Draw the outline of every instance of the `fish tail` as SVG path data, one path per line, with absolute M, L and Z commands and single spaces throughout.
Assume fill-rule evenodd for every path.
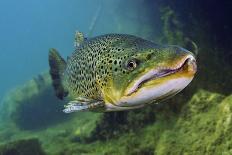
M 52 84 L 54 88 L 56 96 L 60 99 L 62 99 L 68 95 L 68 93 L 64 88 L 62 84 L 62 74 L 63 74 L 66 67 L 66 63 L 65 61 L 60 55 L 56 49 L 52 48 L 49 51 L 49 59 L 50 73 L 52 80 Z

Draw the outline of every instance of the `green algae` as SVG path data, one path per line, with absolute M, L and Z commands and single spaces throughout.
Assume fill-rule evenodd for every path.
M 0 146 L 0 154 L 3 155 L 31 155 L 33 152 L 33 155 L 46 155 L 46 153 L 42 150 L 41 145 L 41 143 L 37 140 L 39 139 L 29 139 L 25 140 L 20 140 L 13 142 Z
M 162 134 L 162 137 L 156 150 L 157 154 L 184 154 L 182 153 L 191 154 L 213 154 L 217 152 L 211 152 L 205 148 L 207 148 L 210 142 L 211 143 L 215 133 L 216 122 L 219 118 L 220 113 L 217 111 L 221 101 L 223 100 L 224 96 L 214 93 L 210 93 L 206 91 L 200 90 L 192 98 L 188 103 L 182 110 L 180 115 L 175 123 L 173 129 L 169 131 Z
M 100 141 L 93 143 L 85 144 L 91 146 L 89 153 L 96 153 L 96 152 L 104 154 L 218 154 L 222 153 L 227 154 L 231 154 L 231 146 L 232 136 L 230 135 L 231 131 L 231 96 L 227 97 L 216 93 L 212 93 L 204 90 L 199 90 L 186 105 L 182 108 L 180 115 L 177 115 L 169 111 L 165 112 L 172 118 L 168 120 L 163 113 L 158 113 L 158 117 L 155 123 L 148 126 L 129 133 L 123 133 L 119 138 L 115 138 L 105 141 Z
M 108 139 L 107 141 L 97 141 L 89 143 L 85 143 L 84 147 L 82 147 L 82 152 L 86 147 L 85 151 L 91 154 L 97 153 L 100 154 L 220 154 L 222 151 L 225 154 L 230 154 L 232 150 L 230 146 L 232 140 L 232 136 L 230 135 L 231 129 L 231 96 L 227 97 L 216 93 L 212 93 L 204 90 L 199 90 L 186 105 L 182 108 L 180 115 L 177 115 L 167 110 L 166 113 L 171 119 L 166 119 L 167 117 L 163 113 L 159 113 L 156 122 L 138 130 L 125 133 L 121 133 L 121 137 Z M 73 149 L 73 152 L 79 152 L 78 146 Z
M 64 114 L 62 111 L 64 102 L 57 99 L 54 94 L 53 90 L 51 86 L 51 81 L 48 74 L 43 74 L 25 84 L 24 86 L 16 88 L 15 90 L 11 91 L 4 101 L 1 107 L 2 112 L 0 118 L 0 140 L 1 138 L 0 144 L 4 144 L 9 142 L 27 138 L 37 138 L 40 140 L 45 151 L 56 153 L 62 151 L 63 147 L 68 146 L 72 142 L 76 142 L 83 141 L 84 137 L 89 137 L 90 133 L 95 129 L 96 125 L 96 121 L 100 119 L 101 113 L 87 113 Z
M 120 133 L 120 136 L 103 140 L 88 141 L 72 140 L 75 136 L 75 132 L 59 137 L 53 135 L 49 137 L 45 136 L 44 138 L 48 141 L 44 148 L 49 147 L 49 143 L 52 138 L 53 145 L 63 148 L 57 150 L 54 146 L 47 150 L 48 153 L 67 154 L 135 154 L 208 154 L 219 154 L 222 152 L 225 154 L 230 154 L 232 150 L 231 145 L 232 140 L 231 131 L 231 110 L 232 96 L 224 97 L 226 96 L 216 93 L 214 93 L 203 90 L 199 90 L 186 105 L 184 105 L 179 115 L 173 113 L 169 108 L 157 113 L 156 122 L 146 126 L 137 129 L 137 130 Z M 75 125 L 82 126 L 86 123 L 83 121 Z M 82 135 L 80 132 L 78 135 Z

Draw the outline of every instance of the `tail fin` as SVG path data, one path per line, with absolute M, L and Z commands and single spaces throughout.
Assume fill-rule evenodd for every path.
M 65 61 L 59 54 L 56 50 L 57 49 L 50 49 L 49 52 L 49 58 L 50 74 L 52 79 L 52 83 L 55 90 L 56 95 L 59 99 L 63 99 L 68 93 L 64 88 L 62 84 L 62 74 L 63 74 L 66 67 L 66 63 Z

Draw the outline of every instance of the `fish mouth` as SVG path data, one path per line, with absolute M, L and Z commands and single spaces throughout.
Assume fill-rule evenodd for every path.
M 126 96 L 129 96 L 138 91 L 142 86 L 150 81 L 161 78 L 173 75 L 177 73 L 186 72 L 188 72 L 191 76 L 191 77 L 196 73 L 197 69 L 196 60 L 192 55 L 188 55 L 180 60 L 175 67 L 159 67 L 158 69 L 152 70 L 147 73 L 144 75 L 134 83 L 134 85 L 126 92 Z

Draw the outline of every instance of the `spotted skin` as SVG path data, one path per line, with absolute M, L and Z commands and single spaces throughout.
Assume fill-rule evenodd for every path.
M 139 48 L 148 47 L 153 47 L 155 44 L 133 36 L 127 35 L 111 34 L 97 37 L 89 40 L 85 42 L 78 48 L 75 51 L 67 63 L 67 68 L 64 74 L 65 76 L 65 85 L 69 92 L 72 97 L 81 96 L 96 99 L 103 99 L 102 93 L 102 89 L 106 88 L 107 86 L 111 85 L 112 81 L 113 72 L 121 72 L 126 75 L 128 71 L 122 67 L 124 65 L 123 60 L 127 59 L 136 52 Z M 127 50 L 130 48 L 130 51 Z
M 62 84 L 59 88 L 64 88 L 68 93 L 68 97 L 72 103 L 66 110 L 68 112 L 74 111 L 80 109 L 88 110 L 90 108 L 92 112 L 96 109 L 103 111 L 113 111 L 133 109 L 142 107 L 146 104 L 156 100 L 162 96 L 165 98 L 179 92 L 190 83 L 196 71 L 196 62 L 192 53 L 178 46 L 170 46 L 158 45 L 152 42 L 135 36 L 124 34 L 108 34 L 85 40 L 77 47 L 65 64 L 65 69 L 60 76 L 60 74 L 52 75 L 58 79 L 61 78 Z M 77 98 L 84 98 L 91 101 L 89 103 L 83 102 Z M 174 72 L 172 74 L 162 77 L 162 74 L 168 72 Z M 61 62 L 62 58 L 55 55 L 56 61 Z M 171 81 L 176 81 L 180 83 L 178 87 Z M 58 67 L 52 70 L 57 71 L 61 65 L 57 65 Z M 151 94 L 146 94 L 147 91 Z M 51 71 L 53 67 L 51 65 Z M 82 107 L 79 105 L 85 105 Z M 60 92 L 56 94 L 61 94 Z

